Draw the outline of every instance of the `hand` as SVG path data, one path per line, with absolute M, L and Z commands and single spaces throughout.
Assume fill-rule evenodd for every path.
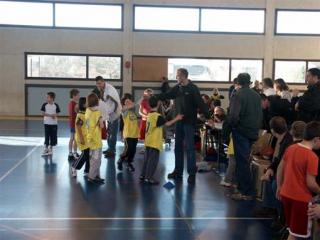
M 55 115 L 51 115 L 52 120 L 53 119 L 56 119 L 56 116 Z
M 184 116 L 185 115 L 179 114 L 176 116 L 176 120 L 182 120 Z
M 268 169 L 266 172 L 261 178 L 262 181 L 270 181 L 270 178 L 274 176 L 274 171 L 272 169 Z
M 316 219 L 320 218 L 320 204 L 314 204 L 310 206 L 308 210 L 308 216 L 312 219 Z
M 280 202 L 281 198 L 280 193 L 281 189 L 282 188 L 278 186 L 277 189 L 276 193 L 276 197 Z
M 214 128 L 215 122 L 214 124 L 214 120 L 210 119 L 211 120 L 208 120 L 207 124 L 212 128 Z

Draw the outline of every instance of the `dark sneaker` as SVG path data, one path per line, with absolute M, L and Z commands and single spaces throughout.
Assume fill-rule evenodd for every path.
M 106 154 L 108 153 L 108 150 L 106 150 L 101 153 Z
M 174 170 L 171 174 L 170 172 L 167 177 L 169 178 L 167 179 L 181 180 L 182 179 L 182 175 L 181 175 L 176 172 Z
M 188 179 L 188 183 L 191 184 L 195 184 L 196 179 L 195 176 L 196 175 L 189 175 Z
M 105 179 L 99 178 L 101 177 L 96 177 L 94 180 L 101 183 L 102 184 L 106 183 L 105 182 Z
M 145 181 L 144 179 L 145 183 L 152 185 L 158 185 L 159 183 L 159 181 L 152 179 L 145 179 Z
M 123 163 L 121 159 L 119 159 L 117 163 L 117 168 L 120 172 L 121 171 L 123 170 Z
M 236 201 L 252 201 L 254 200 L 253 196 L 245 195 L 244 195 L 240 193 L 235 193 L 233 194 L 229 197 L 232 197 L 230 198 Z
M 110 151 L 108 151 L 104 154 L 105 158 L 111 158 L 115 157 L 115 153 Z
M 68 157 L 68 161 L 71 162 L 75 160 L 75 158 L 73 154 L 69 154 Z
M 134 172 L 135 170 L 134 165 L 133 167 L 132 163 L 130 163 L 127 165 L 127 169 L 131 172 Z
M 140 181 L 144 181 L 145 180 L 145 176 L 141 175 L 140 175 L 139 179 Z
M 88 177 L 87 179 L 89 183 L 91 183 L 95 184 L 100 185 L 104 184 L 104 182 L 94 179 L 92 179 Z

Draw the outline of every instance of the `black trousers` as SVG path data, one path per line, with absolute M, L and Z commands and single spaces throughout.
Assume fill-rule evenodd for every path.
M 133 162 L 136 151 L 136 147 L 138 142 L 138 139 L 136 138 L 125 138 L 124 143 L 125 141 L 125 148 L 123 152 L 120 157 L 121 159 L 121 161 L 128 161 L 126 162 L 131 163 Z
M 45 133 L 45 141 L 44 143 L 46 147 L 51 146 L 56 146 L 57 144 L 57 137 L 58 125 L 50 125 L 46 124 L 44 125 Z
M 88 148 L 83 150 L 82 151 L 80 157 L 75 161 L 73 162 L 72 166 L 78 170 L 82 168 L 82 167 L 85 162 L 85 168 L 84 172 L 87 173 L 89 173 L 90 165 L 90 149 Z

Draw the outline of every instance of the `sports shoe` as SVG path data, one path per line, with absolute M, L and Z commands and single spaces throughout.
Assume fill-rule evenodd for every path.
M 52 147 L 49 147 L 48 150 L 48 155 L 52 155 L 53 154 L 53 150 Z
M 220 185 L 224 187 L 228 187 L 228 188 L 232 186 L 233 185 L 229 183 L 224 181 L 225 180 L 221 180 Z
M 159 183 L 159 181 L 155 180 L 151 178 L 152 179 L 145 179 L 144 182 L 151 185 L 158 185 Z
M 42 156 L 46 156 L 49 155 L 49 149 L 48 148 L 44 148 L 43 153 L 42 151 Z
M 178 174 L 176 171 L 172 171 L 174 172 L 170 173 L 167 175 L 168 179 L 181 180 L 182 179 L 182 175 Z
M 140 175 L 139 179 L 140 181 L 144 181 L 145 180 L 145 176 L 144 175 Z
M 71 153 L 69 153 L 68 158 L 69 163 L 70 162 L 74 161 L 74 159 L 75 159 L 73 154 Z
M 74 158 L 76 159 L 80 157 L 80 155 L 76 152 L 74 152 L 73 155 Z
M 231 198 L 232 199 L 236 201 L 252 201 L 254 200 L 253 196 L 245 195 L 244 195 L 239 192 L 240 193 L 235 193 L 230 196 Z
M 131 172 L 134 172 L 135 170 L 135 169 L 132 163 L 130 163 L 127 165 L 127 169 Z

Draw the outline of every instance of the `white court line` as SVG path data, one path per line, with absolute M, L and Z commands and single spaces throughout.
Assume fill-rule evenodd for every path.
M 18 167 L 33 153 L 41 144 L 39 143 L 37 146 L 33 147 L 31 151 L 23 158 L 10 169 L 0 178 L 0 183 L 10 174 Z
M 150 220 L 154 221 L 169 220 L 269 220 L 272 218 L 264 218 L 242 217 L 123 217 L 107 218 L 109 217 L 103 218 L 84 217 L 80 218 L 65 218 L 61 217 L 63 218 L 0 218 L 0 221 L 57 221 L 61 220 L 82 221 L 94 221 L 115 220 Z

